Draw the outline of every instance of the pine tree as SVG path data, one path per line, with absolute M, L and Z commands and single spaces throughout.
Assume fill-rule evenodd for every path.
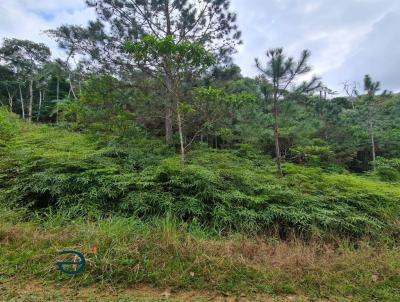
M 272 86 L 269 95 L 265 100 L 271 100 L 274 119 L 274 137 L 276 160 L 278 175 L 282 177 L 283 176 L 282 165 L 282 157 L 280 148 L 279 133 L 279 103 L 287 98 L 290 94 L 288 90 L 295 84 L 295 80 L 300 76 L 306 74 L 311 71 L 308 61 L 311 53 L 305 49 L 297 62 L 291 57 L 287 57 L 284 53 L 282 48 L 275 49 L 267 50 L 266 54 L 268 61 L 264 67 L 259 60 L 255 59 L 257 68 Z M 299 94 L 312 91 L 319 87 L 318 78 L 314 77 L 307 83 L 305 82 L 293 89 L 293 92 Z
M 240 42 L 240 33 L 236 24 L 236 14 L 229 11 L 230 0 L 198 0 L 194 1 L 180 0 L 87 0 L 88 5 L 96 9 L 98 20 L 90 23 L 87 28 L 76 26 L 63 26 L 49 32 L 69 54 L 79 54 L 89 56 L 92 65 L 123 74 L 130 74 L 142 66 L 134 64 L 129 56 L 123 52 L 123 45 L 126 41 L 137 42 L 147 35 L 151 35 L 159 39 L 164 39 L 171 35 L 178 44 L 184 42 L 199 43 L 216 56 L 220 61 L 227 61 L 235 49 L 235 45 Z M 165 111 L 165 136 L 167 141 L 171 140 L 173 132 L 172 121 L 173 116 L 171 100 L 166 98 L 164 103 Z M 169 76 L 168 68 L 159 72 L 165 77 Z
M 376 158 L 376 143 L 375 138 L 376 118 L 378 106 L 378 99 L 376 98 L 376 94 L 380 89 L 381 85 L 379 81 L 375 82 L 371 79 L 370 75 L 365 75 L 364 80 L 364 86 L 366 106 L 366 116 L 368 131 L 370 137 L 371 149 L 372 160 L 373 168 L 375 168 Z M 390 93 L 385 89 L 381 95 L 381 96 L 385 96 Z

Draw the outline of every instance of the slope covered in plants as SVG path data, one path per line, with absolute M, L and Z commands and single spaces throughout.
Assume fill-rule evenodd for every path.
M 307 238 L 314 236 L 320 237 L 339 236 L 355 238 L 365 237 L 395 239 L 399 236 L 400 187 L 395 184 L 386 183 L 371 177 L 352 175 L 344 171 L 303 166 L 289 163 L 284 165 L 285 178 L 276 177 L 274 165 L 270 158 L 244 146 L 229 150 L 216 150 L 200 145 L 191 152 L 184 164 L 163 142 L 149 138 L 143 133 L 132 134 L 129 140 L 111 136 L 99 137 L 41 125 L 34 125 L 21 121 L 13 115 L 1 110 L 0 129 L 1 154 L 0 165 L 0 196 L 3 203 L 9 206 L 27 207 L 32 211 L 59 210 L 74 218 L 84 215 L 90 217 L 113 215 L 138 218 L 145 221 L 157 217 L 173 216 L 180 221 L 219 233 L 242 232 L 257 234 L 273 233 L 285 238 L 292 234 L 297 234 Z

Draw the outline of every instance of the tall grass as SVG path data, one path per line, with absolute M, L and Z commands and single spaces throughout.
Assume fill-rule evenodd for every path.
M 175 290 L 208 290 L 222 293 L 245 294 L 250 296 L 256 293 L 265 293 L 271 295 L 304 295 L 312 299 L 318 299 L 358 301 L 397 301 L 400 297 L 398 290 L 400 265 L 399 251 L 398 247 L 376 246 L 364 241 L 354 242 L 341 240 L 323 241 L 314 240 L 306 243 L 295 236 L 283 242 L 277 238 L 251 237 L 240 234 L 221 237 L 217 235 L 204 237 L 194 234 L 188 226 L 177 221 L 170 217 L 155 219 L 146 223 L 140 220 L 115 216 L 95 221 L 72 221 L 68 224 L 60 223 L 59 218 L 50 220 L 46 223 L 42 220 L 34 222 L 0 221 L 0 281 L 29 282 L 45 282 L 51 284 L 66 284 L 75 287 L 130 288 L 142 284 Z M 60 261 L 59 251 L 72 249 L 83 252 L 87 260 L 87 270 L 83 274 L 73 277 L 65 275 L 56 270 L 55 262 Z M 96 254 L 92 251 L 96 246 Z

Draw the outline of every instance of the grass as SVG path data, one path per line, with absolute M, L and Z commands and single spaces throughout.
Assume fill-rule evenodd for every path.
M 274 162 L 270 158 L 254 151 L 244 153 L 240 150 L 214 150 L 198 146 L 188 154 L 185 165 L 163 142 L 139 134 L 125 138 L 106 137 L 100 138 L 45 126 L 27 124 L 0 110 L 0 300 L 15 301 L 99 300 L 104 301 L 158 301 L 169 296 L 172 300 L 183 301 L 400 301 L 400 187 L 395 183 L 380 181 L 372 175 L 354 175 L 340 169 L 329 170 L 286 163 L 284 167 L 285 177 L 276 178 Z M 58 253 L 64 250 L 75 250 L 83 252 L 88 262 L 87 271 L 73 277 L 57 272 L 56 262 L 64 259 Z
M 347 243 L 343 241 L 321 242 L 315 241 L 306 243 L 295 238 L 285 241 L 260 237 L 248 237 L 238 234 L 226 237 L 214 236 L 198 230 L 188 231 L 187 225 L 179 224 L 171 218 L 157 219 L 146 223 L 130 218 L 117 218 L 94 221 L 62 221 L 49 216 L 45 222 L 21 222 L 19 213 L 2 209 L 0 227 L 0 285 L 1 289 L 0 299 L 7 300 L 17 297 L 15 288 L 31 285 L 36 287 L 28 291 L 50 300 L 63 292 L 73 295 L 77 290 L 114 299 L 132 298 L 138 294 L 146 294 L 145 288 L 157 288 L 161 290 L 151 290 L 147 299 L 160 299 L 165 289 L 179 300 L 187 293 L 206 299 L 237 297 L 252 299 L 284 301 L 290 297 L 301 297 L 299 301 L 400 301 L 400 249 L 395 247 L 375 246 L 365 242 Z M 56 270 L 55 262 L 60 261 L 59 251 L 71 249 L 83 252 L 88 262 L 87 270 L 80 275 L 73 277 L 62 274 Z M 41 296 L 41 288 L 52 289 Z M 92 252 L 93 246 L 97 246 L 97 255 Z

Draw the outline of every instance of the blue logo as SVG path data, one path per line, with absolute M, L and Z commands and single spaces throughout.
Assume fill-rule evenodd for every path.
M 80 261 L 74 262 L 57 262 L 58 268 L 61 272 L 66 273 L 64 274 L 75 275 L 81 273 L 85 270 L 86 263 L 85 258 L 82 253 L 75 251 L 64 251 L 60 252 L 60 255 L 71 254 L 72 254 L 80 258 Z M 66 265 L 75 265 L 79 266 L 79 269 L 75 270 L 65 270 L 64 267 Z

